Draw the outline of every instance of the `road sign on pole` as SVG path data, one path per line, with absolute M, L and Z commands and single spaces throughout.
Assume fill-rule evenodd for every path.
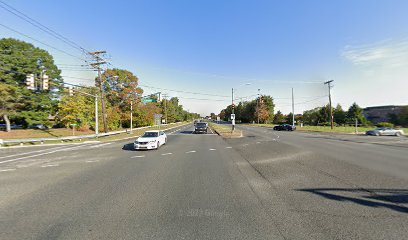
M 143 98 L 142 101 L 144 103 L 153 102 L 157 102 L 157 99 L 147 98 Z

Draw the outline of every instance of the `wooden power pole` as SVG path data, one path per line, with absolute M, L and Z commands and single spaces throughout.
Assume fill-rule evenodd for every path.
M 96 69 L 98 70 L 98 81 L 99 87 L 101 94 L 101 98 L 102 114 L 103 120 L 104 132 L 106 133 L 108 132 L 107 125 L 107 118 L 105 100 L 104 84 L 103 83 L 101 73 L 101 69 L 100 65 L 107 64 L 104 60 L 100 55 L 107 53 L 105 52 L 107 51 L 97 51 L 95 52 L 89 52 L 88 54 L 92 56 L 94 60 L 90 65 Z
M 328 85 L 329 96 L 329 100 L 330 114 L 331 129 L 333 129 L 334 125 L 333 112 L 332 108 L 331 93 L 331 89 L 332 87 L 331 83 L 335 80 L 331 80 L 323 83 Z

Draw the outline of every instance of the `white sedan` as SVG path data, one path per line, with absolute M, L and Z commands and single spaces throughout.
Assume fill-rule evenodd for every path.
M 147 149 L 145 150 L 152 149 L 157 149 L 162 145 L 166 144 L 167 140 L 167 136 L 166 135 L 163 131 L 155 130 L 151 130 L 153 131 L 147 131 L 140 137 L 134 142 L 134 149 L 136 150 Z

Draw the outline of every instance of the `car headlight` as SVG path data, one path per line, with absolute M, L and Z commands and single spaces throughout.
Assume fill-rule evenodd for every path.
M 139 142 L 137 141 L 135 141 L 134 144 L 139 144 Z

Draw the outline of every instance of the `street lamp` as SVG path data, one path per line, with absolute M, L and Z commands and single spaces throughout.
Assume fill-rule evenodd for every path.
M 232 131 L 236 130 L 235 129 L 235 118 L 234 107 L 235 109 L 234 102 L 234 88 L 232 88 L 232 112 L 231 116 L 232 126 Z M 247 83 L 246 83 L 239 85 L 239 87 L 242 86 L 247 86 L 253 84 L 249 82 Z

